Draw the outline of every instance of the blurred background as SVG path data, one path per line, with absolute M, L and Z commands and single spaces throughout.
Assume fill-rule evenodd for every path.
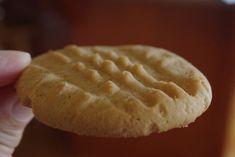
M 86 137 L 68 133 L 53 129 L 41 124 L 34 119 L 27 128 L 22 142 L 14 154 L 15 157 L 104 157 L 110 156 L 115 157 L 125 156 L 141 157 L 145 156 L 152 157 L 235 157 L 235 62 L 235 7 L 230 0 L 119 0 L 0 0 L 0 49 L 15 49 L 30 52 L 33 57 L 50 49 L 62 48 L 67 44 L 92 45 L 146 44 L 164 48 L 170 50 L 187 59 L 202 71 L 207 77 L 212 85 L 213 93 L 213 100 L 211 106 L 208 111 L 187 128 L 181 129 L 174 129 L 168 132 L 160 134 L 153 134 L 147 137 L 119 139 Z

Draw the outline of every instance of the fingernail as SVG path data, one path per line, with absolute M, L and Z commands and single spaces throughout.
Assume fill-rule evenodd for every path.
M 26 107 L 20 104 L 21 103 L 17 103 L 13 105 L 12 110 L 12 115 L 15 119 L 19 121 L 26 122 L 30 121 L 33 117 L 32 109 L 28 107 Z
M 27 66 L 31 61 L 31 57 L 29 53 L 24 52 L 20 52 L 20 53 L 15 54 L 15 58 L 17 56 L 19 64 L 18 62 L 18 66 L 19 65 L 23 67 Z
M 29 64 L 31 60 L 31 57 L 29 53 L 16 51 L 12 50 L 0 50 L 0 67 L 4 68 L 7 64 L 7 66 L 16 65 L 14 64 L 19 65 L 23 67 Z

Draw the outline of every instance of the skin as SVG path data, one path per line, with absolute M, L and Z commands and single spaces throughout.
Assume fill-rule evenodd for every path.
M 16 51 L 0 51 L 0 157 L 12 157 L 13 152 L 20 142 L 25 128 L 30 121 L 34 117 L 31 109 L 20 104 L 15 91 L 14 84 L 17 78 L 24 68 L 31 62 L 31 58 L 29 54 L 24 52 Z

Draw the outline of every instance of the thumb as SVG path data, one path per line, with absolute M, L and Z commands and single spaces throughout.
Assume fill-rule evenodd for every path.
M 13 86 L 5 86 L 11 83 L 15 81 L 15 80 L 19 75 L 22 70 L 30 63 L 31 59 L 29 54 L 23 52 L 13 51 L 0 51 L 0 157 L 11 157 L 13 152 L 15 148 L 19 143 L 21 139 L 24 130 L 26 126 L 32 118 L 33 116 L 31 109 L 19 104 L 15 90 Z
M 13 87 L 5 87 L 0 90 L 0 96 L 1 94 L 0 101 L 0 156 L 3 157 L 11 157 L 12 154 L 19 143 L 21 139 L 24 130 L 26 126 L 33 117 L 33 115 L 31 109 L 20 104 L 19 104 L 16 93 L 15 92 Z

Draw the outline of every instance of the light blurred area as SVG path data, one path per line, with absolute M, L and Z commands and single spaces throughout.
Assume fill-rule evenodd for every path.
M 225 134 L 224 150 L 222 151 L 225 153 L 223 153 L 225 157 L 234 157 L 235 155 L 235 85 L 233 82 L 233 89 L 231 95 L 230 104 L 231 104 L 229 112 L 228 110 L 229 114 L 228 121 L 227 123 L 228 123 Z
M 93 0 L 0 0 L 0 49 L 15 49 L 29 52 L 34 56 L 51 49 L 61 48 L 68 44 L 91 45 L 145 44 L 164 48 L 172 51 L 182 56 L 188 60 L 205 74 L 210 81 L 213 91 L 213 100 L 210 108 L 189 127 L 180 129 L 174 129 L 168 132 L 159 134 L 153 134 L 147 137 L 120 139 L 85 137 L 53 129 L 42 124 L 35 119 L 27 128 L 22 142 L 15 152 L 14 157 L 106 157 L 110 156 L 115 157 L 125 157 L 129 156 L 140 157 L 146 156 L 151 157 L 235 157 L 235 114 L 234 89 L 235 85 L 234 80 L 235 62 L 235 6 L 226 4 L 221 0 L 127 0 L 101 0 L 97 1 Z
M 230 5 L 234 5 L 235 4 L 235 0 L 223 0 L 223 2 Z

